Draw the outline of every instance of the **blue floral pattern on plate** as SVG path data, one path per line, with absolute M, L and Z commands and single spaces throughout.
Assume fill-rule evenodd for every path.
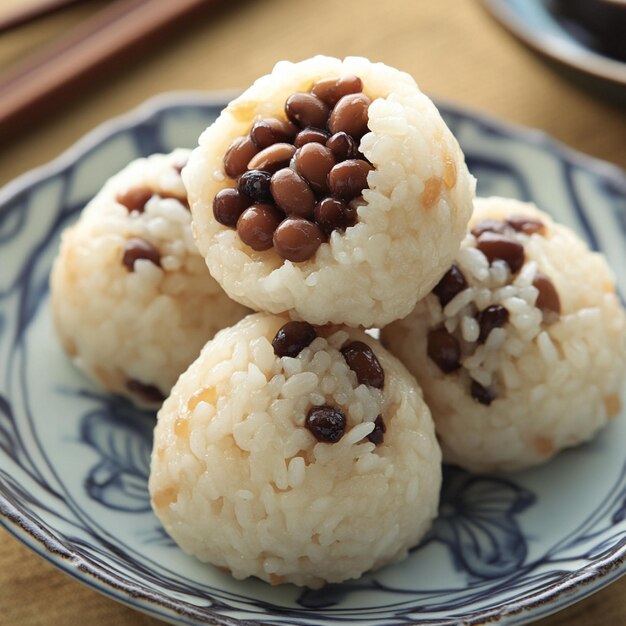
M 315 626 L 357 622 L 363 626 L 424 624 L 526 623 L 579 599 L 623 573 L 626 550 L 626 460 L 621 444 L 626 434 L 626 415 L 619 416 L 594 442 L 564 453 L 547 466 L 508 476 L 473 476 L 454 468 L 446 468 L 439 518 L 425 539 L 406 560 L 354 581 L 314 591 L 287 586 L 271 587 L 257 580 L 238 581 L 183 554 L 169 539 L 150 510 L 147 489 L 153 415 L 133 409 L 126 401 L 101 394 L 71 366 L 55 339 L 50 318 L 47 280 L 60 233 L 106 179 L 133 158 L 179 146 L 193 146 L 200 131 L 218 114 L 226 99 L 181 94 L 155 100 L 95 131 L 52 164 L 25 176 L 0 192 L 0 522 L 36 552 L 89 585 L 136 608 L 180 624 L 282 624 Z M 479 178 L 479 193 L 505 195 L 532 200 L 575 229 L 595 248 L 603 251 L 617 271 L 621 294 L 626 293 L 626 176 L 610 166 L 566 150 L 539 133 L 506 126 L 459 108 L 441 103 L 441 111 L 464 148 L 471 171 Z

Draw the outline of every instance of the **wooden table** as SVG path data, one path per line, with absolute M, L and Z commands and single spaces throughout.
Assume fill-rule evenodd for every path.
M 514 122 L 544 130 L 570 146 L 626 168 L 626 112 L 575 87 L 548 68 L 512 38 L 473 0 L 398 0 L 383 2 L 372 0 L 317 0 L 311 6 L 289 0 L 248 0 L 220 13 L 216 18 L 197 23 L 141 61 L 120 68 L 119 75 L 102 82 L 44 122 L 35 125 L 8 143 L 0 139 L 0 184 L 56 156 L 93 127 L 162 91 L 189 89 L 227 89 L 244 87 L 282 58 L 299 59 L 318 53 L 340 56 L 359 54 L 399 67 L 415 76 L 422 89 L 435 97 L 446 98 Z M 89 624 L 93 626 L 157 625 L 161 622 L 130 610 L 76 582 L 30 552 L 5 532 L 0 530 L 0 623 L 6 626 Z M 95 0 L 0 37 L 0 72 L 104 5 L 102 0 Z M 626 623 L 626 577 L 597 594 L 556 615 L 538 622 L 540 626 L 585 626 Z M 320 15 L 324 22 L 314 21 Z

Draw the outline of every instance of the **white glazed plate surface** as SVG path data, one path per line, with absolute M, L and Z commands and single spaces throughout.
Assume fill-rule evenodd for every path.
M 133 607 L 178 624 L 261 624 L 374 626 L 499 623 L 524 624 L 581 599 L 624 573 L 626 546 L 626 413 L 622 413 L 591 443 L 566 452 L 542 468 L 506 476 L 476 477 L 451 468 L 446 470 L 439 518 L 431 532 L 407 560 L 351 582 L 314 591 L 288 586 L 272 587 L 258 580 L 238 581 L 182 553 L 164 533 L 150 509 L 147 483 L 154 416 L 134 410 L 124 401 L 101 393 L 73 368 L 53 335 L 47 279 L 61 233 L 107 178 L 136 157 L 196 144 L 197 137 L 226 104 L 226 97 L 176 93 L 152 101 L 96 130 L 54 162 L 28 174 L 0 191 L 0 522 L 35 552 L 86 584 Z M 621 295 L 626 293 L 626 175 L 611 166 L 569 151 L 538 132 L 511 127 L 455 106 L 440 104 L 441 111 L 463 147 L 481 195 L 504 195 L 534 201 L 606 254 L 617 275 Z

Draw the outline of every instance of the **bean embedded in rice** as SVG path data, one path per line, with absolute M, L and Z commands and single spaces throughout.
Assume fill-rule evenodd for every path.
M 203 133 L 183 175 L 190 197 L 194 236 L 213 276 L 233 299 L 258 310 L 282 313 L 317 324 L 334 323 L 367 326 L 383 325 L 408 314 L 419 298 L 428 293 L 451 263 L 463 237 L 471 213 L 474 184 L 458 144 L 431 101 L 420 91 L 411 76 L 379 63 L 352 56 L 343 60 L 320 56 L 298 63 L 282 62 L 226 107 L 216 122 Z
M 441 480 L 441 456 L 430 414 L 412 375 L 377 342 L 362 331 L 339 326 L 316 327 L 269 314 L 253 314 L 215 336 L 176 384 L 157 416 L 149 487 L 154 510 L 173 539 L 188 553 L 231 572 L 237 578 L 256 576 L 273 584 L 286 582 L 313 587 L 349 579 L 403 557 L 424 535 L 436 514 Z
M 190 229 L 191 219 L 180 171 L 188 159 L 189 151 L 180 149 L 168 155 L 156 155 L 134 161 L 110 180 L 85 208 L 78 222 L 63 233 L 61 247 L 51 275 L 52 308 L 56 327 L 65 350 L 86 373 L 107 390 L 127 396 L 140 406 L 159 406 L 180 374 L 198 354 L 203 345 L 219 330 L 238 321 L 248 312 L 243 306 L 230 300 L 209 273 L 195 246 Z
M 603 256 L 590 250 L 569 228 L 558 224 L 531 204 L 496 197 L 476 200 L 470 228 L 454 263 L 431 293 L 405 318 L 382 329 L 382 341 L 419 380 L 434 418 L 445 460 L 473 471 L 517 470 L 546 461 L 560 450 L 588 440 L 621 410 L 620 398 L 626 371 L 626 318 L 615 291 L 613 278 Z

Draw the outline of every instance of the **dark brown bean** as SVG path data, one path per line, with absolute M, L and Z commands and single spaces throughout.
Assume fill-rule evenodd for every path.
M 369 346 L 363 342 L 359 341 L 354 341 L 343 347 L 341 351 L 349 367 L 355 372 L 359 384 L 364 384 L 371 387 L 382 389 L 384 385 L 384 371 L 375 354 Z
M 368 96 L 362 93 L 357 93 L 344 96 L 338 101 L 330 116 L 328 123 L 328 129 L 333 134 L 343 131 L 352 136 L 356 139 L 360 139 L 368 130 L 368 110 L 371 100 Z
M 284 143 L 276 143 L 264 149 L 257 154 L 248 162 L 247 167 L 250 170 L 263 170 L 272 173 L 284 167 L 288 166 L 291 159 L 295 153 L 296 148 L 292 144 Z
M 155 265 L 160 267 L 160 262 L 161 256 L 159 250 L 152 244 L 148 241 L 142 238 L 131 238 L 126 241 L 123 253 L 122 260 L 123 265 L 130 271 L 134 271 L 135 262 L 139 260 L 147 260 Z
M 260 149 L 266 148 L 276 143 L 287 142 L 291 142 L 296 135 L 297 129 L 293 124 L 288 121 L 275 118 L 269 118 L 258 121 L 254 124 L 250 132 L 250 137 L 254 144 Z
M 560 314 L 561 310 L 560 298 L 554 284 L 549 277 L 541 272 L 537 272 L 532 284 L 539 291 L 535 306 L 544 312 L 544 321 L 552 322 L 556 320 Z
M 272 198 L 270 187 L 271 179 L 271 174 L 266 171 L 255 169 L 244 172 L 238 180 L 238 191 L 249 198 L 256 203 L 260 203 L 271 202 Z
M 314 95 L 309 93 L 293 93 L 287 100 L 285 104 L 285 111 L 290 121 L 302 128 L 313 127 L 325 130 L 330 111 L 327 105 L 321 100 Z
M 446 306 L 454 297 L 467 288 L 467 282 L 461 270 L 456 265 L 452 265 L 436 286 L 432 290 L 437 297 L 442 308 Z
M 292 321 L 283 325 L 276 334 L 272 342 L 275 355 L 282 357 L 295 357 L 318 336 L 313 326 L 306 322 Z
M 283 214 L 274 206 L 270 204 L 253 204 L 242 213 L 237 223 L 237 231 L 239 236 L 243 242 L 255 250 L 260 251 L 267 250 L 272 247 L 272 240 L 274 232 L 283 218 Z
M 236 178 L 245 172 L 251 159 L 256 155 L 259 150 L 249 137 L 238 137 L 231 143 L 224 156 L 224 165 L 225 173 L 232 178 Z
M 330 78 L 322 79 L 313 85 L 311 89 L 311 93 L 318 97 L 330 107 L 334 107 L 339 100 L 344 96 L 349 94 L 362 92 L 362 83 L 361 79 L 353 75 L 349 75 L 341 78 Z
M 508 231 L 506 223 L 500 220 L 490 219 L 484 219 L 477 223 L 471 230 L 471 234 L 477 238 L 481 235 L 486 232 L 493 232 L 501 234 L 505 234 Z
M 546 228 L 544 223 L 538 219 L 523 215 L 514 215 L 507 218 L 506 223 L 515 230 L 530 235 L 537 233 L 544 236 Z
M 429 357 L 439 368 L 443 373 L 451 373 L 461 367 L 460 360 L 461 354 L 459 341 L 444 328 L 430 330 L 427 340 L 427 353 Z
M 318 143 L 310 143 L 297 150 L 295 154 L 295 167 L 298 172 L 309 184 L 316 194 L 323 194 L 328 192 L 328 175 L 336 163 L 334 156 L 330 149 Z
M 140 186 L 131 188 L 124 192 L 117 195 L 115 200 L 126 207 L 129 212 L 135 211 L 142 213 L 148 200 L 154 195 L 154 191 L 146 186 Z
M 339 163 L 332 168 L 328 176 L 328 183 L 332 195 L 345 201 L 349 201 L 362 194 L 363 190 L 368 188 L 367 175 L 374 167 L 365 161 L 358 159 L 351 159 Z
M 511 237 L 491 232 L 484 232 L 478 239 L 477 248 L 486 256 L 490 263 L 497 259 L 505 261 L 509 266 L 513 273 L 517 272 L 522 266 L 525 258 L 523 245 Z
M 352 136 L 344 132 L 338 132 L 333 135 L 327 140 L 326 145 L 332 152 L 338 162 L 350 159 L 358 158 L 358 144 Z
M 143 400 L 147 402 L 156 404 L 161 403 L 165 400 L 164 394 L 154 385 L 144 383 L 135 379 L 128 379 L 126 383 L 126 388 L 132 393 L 136 394 Z
M 330 134 L 323 130 L 312 128 L 305 128 L 295 137 L 294 144 L 297 149 L 309 143 L 319 143 L 325 145 L 330 136 Z
M 297 173 L 291 169 L 286 168 L 278 171 L 272 176 L 270 188 L 272 197 L 277 205 L 288 215 L 292 215 L 307 218 L 312 218 L 315 204 L 315 198 L 311 189 L 305 180 Z
M 229 227 L 236 227 L 237 221 L 242 213 L 251 203 L 250 199 L 233 188 L 226 188 L 219 191 L 216 195 L 213 202 L 213 213 L 215 218 L 219 223 Z
M 310 409 L 305 420 L 305 425 L 318 441 L 326 443 L 335 443 L 339 441 L 345 432 L 347 419 L 344 414 L 340 409 L 326 405 L 315 406 Z
M 293 262 L 302 262 L 312 258 L 323 241 L 323 234 L 317 225 L 303 218 L 288 218 L 283 220 L 274 233 L 273 244 L 278 254 L 283 258 Z
M 314 210 L 314 217 L 316 222 L 324 234 L 328 237 L 333 230 L 343 230 L 355 224 L 357 219 L 357 214 L 356 209 L 340 200 L 334 198 L 328 197 L 317 203 Z
M 480 403 L 484 405 L 488 406 L 492 403 L 496 396 L 492 390 L 483 386 L 479 383 L 472 379 L 470 389 L 471 396 Z
M 382 444 L 384 440 L 384 435 L 386 431 L 386 426 L 382 417 L 382 415 L 378 415 L 374 423 L 374 428 L 371 432 L 367 437 L 368 440 L 376 445 Z
M 477 319 L 480 329 L 478 341 L 480 343 L 484 343 L 493 329 L 501 327 L 509 321 L 509 312 L 503 305 L 490 305 L 478 313 Z

